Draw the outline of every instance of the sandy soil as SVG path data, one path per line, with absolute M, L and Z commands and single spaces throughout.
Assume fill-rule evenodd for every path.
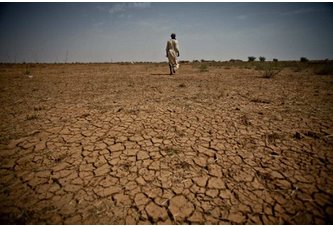
M 168 65 L 118 65 L 114 64 L 56 65 L 33 65 L 27 70 L 25 65 L 0 65 L 0 118 L 0 223 L 34 224 L 325 224 L 333 222 L 333 77 L 315 75 L 308 71 L 296 71 L 285 69 L 273 79 L 263 79 L 259 70 L 221 66 L 209 67 L 207 72 L 201 72 L 197 66 L 182 64 L 179 73 L 172 77 L 168 75 Z

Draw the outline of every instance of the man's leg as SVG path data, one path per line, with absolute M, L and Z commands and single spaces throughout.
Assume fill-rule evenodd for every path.
M 170 75 L 174 74 L 173 73 L 173 68 L 171 64 L 169 64 Z
M 174 74 L 175 72 L 176 74 L 177 69 L 178 71 L 179 65 L 177 61 L 176 59 L 174 66 L 173 67 Z

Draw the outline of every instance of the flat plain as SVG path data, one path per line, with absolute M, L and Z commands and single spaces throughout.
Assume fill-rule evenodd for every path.
M 333 224 L 333 75 L 316 75 L 310 67 L 299 67 L 300 63 L 283 68 L 278 74 L 271 78 L 263 78 L 263 71 L 250 64 L 214 64 L 205 66 L 192 64 L 182 64 L 176 75 L 169 77 L 167 64 L 32 64 L 0 65 L 0 223 L 19 224 Z

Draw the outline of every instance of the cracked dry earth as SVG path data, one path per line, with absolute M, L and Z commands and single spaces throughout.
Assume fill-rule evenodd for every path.
M 1 99 L 0 200 L 0 223 L 39 224 L 325 224 L 333 222 L 333 122 L 333 76 L 321 76 L 285 69 L 273 79 L 261 78 L 260 72 L 250 69 L 210 67 L 208 72 L 203 72 L 191 65 L 182 65 L 179 73 L 173 77 L 167 75 L 167 65 L 118 65 L 114 64 L 58 65 L 31 65 L 31 75 L 24 75 L 25 65 L 1 65 L 0 84 Z

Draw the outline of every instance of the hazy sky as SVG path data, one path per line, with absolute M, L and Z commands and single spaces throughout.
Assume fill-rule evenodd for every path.
M 246 60 L 248 56 L 265 56 L 269 61 L 276 57 L 280 60 L 298 59 L 303 56 L 312 59 L 333 59 L 333 3 L 161 3 L 154 3 L 0 3 L 0 62 L 64 62 L 67 55 L 67 62 L 152 61 L 165 61 L 165 45 L 172 32 L 176 32 L 180 45 L 181 60 L 206 59 L 218 60 L 241 59 Z

